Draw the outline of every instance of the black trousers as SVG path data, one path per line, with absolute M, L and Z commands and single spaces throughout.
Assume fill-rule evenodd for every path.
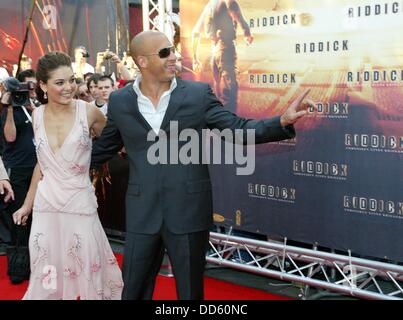
M 160 269 L 166 248 L 171 263 L 172 269 L 176 282 L 176 287 L 178 299 L 183 300 L 202 300 L 204 297 L 204 270 L 206 261 L 205 257 L 209 238 L 209 231 L 204 231 L 186 234 L 173 234 L 163 225 L 159 233 L 153 235 L 132 233 L 127 232 L 124 252 L 123 273 L 124 284 L 123 297 L 124 300 L 148 300 L 152 299 L 156 278 Z
M 15 197 L 15 201 L 10 202 L 4 213 L 7 226 L 10 230 L 11 236 L 11 245 L 16 245 L 18 241 L 18 246 L 28 246 L 29 236 L 30 232 L 31 216 L 28 220 L 26 226 L 21 226 L 15 225 L 12 218 L 12 214 L 20 208 L 23 204 L 30 185 L 31 180 L 34 168 L 32 166 L 27 168 L 6 168 L 9 174 L 10 182 L 14 192 Z
M 6 210 L 0 210 L 0 244 L 5 243 L 9 243 L 11 240 L 10 230 L 10 226 L 8 216 L 8 212 L 7 214 Z

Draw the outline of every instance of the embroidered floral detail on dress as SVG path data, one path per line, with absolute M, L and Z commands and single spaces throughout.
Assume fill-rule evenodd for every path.
M 91 271 L 95 273 L 96 272 L 97 272 L 101 269 L 101 265 L 98 263 L 93 263 L 91 266 Z
M 123 286 L 123 282 L 115 282 L 111 280 L 109 280 L 105 285 L 106 290 L 100 289 L 97 291 L 97 295 L 102 299 L 100 300 L 111 300 L 115 297 L 120 296 L 122 291 Z
M 37 255 L 33 261 L 33 266 L 35 267 L 43 260 L 47 258 L 47 251 L 44 247 L 40 245 L 40 239 L 43 235 L 43 233 L 36 233 L 33 238 L 34 238 L 33 243 L 33 247 L 34 249 L 37 253 Z
M 83 150 L 87 150 L 91 149 L 91 145 L 92 141 L 91 142 L 89 131 L 87 127 L 87 125 L 85 125 L 84 120 L 82 120 L 81 118 L 80 123 L 82 130 L 82 134 L 81 134 L 78 146 L 79 149 Z
M 69 278 L 71 279 L 75 279 L 79 276 L 78 275 L 75 271 L 73 271 L 69 268 L 65 268 L 64 271 L 64 276 Z
M 67 147 L 68 143 L 66 141 L 65 152 L 63 149 L 60 155 L 67 163 L 71 163 L 70 168 L 74 173 L 76 175 L 86 174 L 89 169 L 89 165 L 90 160 L 89 156 L 85 161 L 89 163 L 86 167 L 77 164 L 77 155 L 81 155 L 86 151 L 91 151 L 92 146 L 92 142 L 87 125 L 85 125 L 86 120 L 81 119 L 79 120 L 78 129 L 80 130 L 75 131 L 74 134 L 70 134 L 67 138 L 75 142 L 74 147 L 74 152 L 73 149 Z
M 39 159 L 43 159 L 44 155 L 43 151 L 42 150 L 45 143 L 45 140 L 41 138 L 39 138 L 38 141 L 35 146 L 37 158 Z M 46 165 L 46 161 L 39 161 L 39 164 L 42 170 L 44 170 L 48 169 L 48 166 Z
M 69 248 L 67 253 L 73 260 L 77 265 L 80 271 L 81 272 L 77 272 L 70 269 L 72 268 L 66 267 L 65 266 L 64 275 L 69 277 L 74 278 L 78 276 L 78 274 L 80 274 L 84 267 L 84 264 L 82 260 L 79 256 L 79 252 L 81 248 L 81 237 L 77 234 L 73 234 L 74 241 L 73 245 Z
M 39 137 L 38 142 L 35 143 L 35 148 L 37 155 L 41 149 L 41 148 L 44 143 L 44 141 L 41 137 L 40 139 Z
M 76 163 L 72 163 L 70 166 L 70 170 L 71 170 L 77 175 L 81 175 L 86 173 L 88 169 L 88 166 L 86 165 L 81 165 Z
M 103 300 L 111 300 L 118 295 L 120 295 L 121 292 L 123 287 L 123 282 L 119 282 L 117 283 L 111 280 L 109 280 L 106 285 L 106 286 L 109 290 L 108 291 L 110 292 L 106 293 L 105 291 L 107 290 L 102 290 L 102 292 L 97 293 L 100 294 L 101 294 Z

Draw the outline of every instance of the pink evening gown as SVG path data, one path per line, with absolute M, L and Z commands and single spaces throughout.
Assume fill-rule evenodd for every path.
M 44 122 L 44 111 L 46 107 L 42 105 L 34 111 L 34 124 L 35 142 L 38 161 L 43 177 L 39 182 L 33 208 L 33 218 L 29 243 L 31 273 L 28 290 L 22 299 L 64 299 L 101 300 L 120 299 L 123 287 L 122 275 L 98 216 L 95 192 L 89 177 L 89 172 L 92 144 L 88 126 L 86 106 L 85 102 L 77 100 L 75 106 L 76 113 L 74 125 L 60 149 L 56 153 L 52 150 L 48 142 Z

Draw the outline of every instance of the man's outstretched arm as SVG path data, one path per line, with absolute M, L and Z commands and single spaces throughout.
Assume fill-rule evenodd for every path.
M 91 167 L 95 167 L 101 165 L 109 160 L 122 149 L 123 143 L 120 132 L 117 128 L 111 115 L 109 114 L 106 126 L 103 130 L 101 136 L 94 142 L 91 159 Z
M 221 103 L 213 93 L 208 85 L 205 98 L 206 108 L 205 120 L 210 129 L 217 129 L 221 131 L 225 129 L 235 130 L 238 129 L 244 130 L 243 134 L 244 138 L 242 142 L 246 144 L 246 130 L 250 129 L 254 130 L 255 136 L 255 143 L 264 143 L 293 138 L 295 135 L 295 131 L 293 125 L 307 114 L 306 110 L 310 107 L 314 106 L 314 102 L 305 98 L 309 92 L 309 89 L 300 94 L 287 108 L 283 114 L 270 118 L 258 120 L 241 118 L 222 107 Z

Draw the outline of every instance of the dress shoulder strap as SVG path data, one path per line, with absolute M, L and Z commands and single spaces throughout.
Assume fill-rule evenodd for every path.
M 40 106 L 34 109 L 32 113 L 32 121 L 34 132 L 36 133 L 39 129 L 43 120 L 44 105 L 40 105 Z
M 82 125 L 83 129 L 85 132 L 89 132 L 88 124 L 87 109 L 87 104 L 85 101 L 81 100 L 76 100 L 77 102 L 78 122 Z

